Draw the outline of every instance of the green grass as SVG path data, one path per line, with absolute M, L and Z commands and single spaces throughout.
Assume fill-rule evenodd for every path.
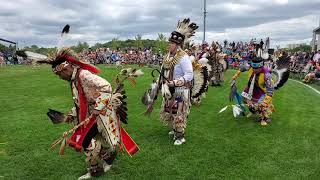
M 274 101 L 277 111 L 273 116 L 273 121 L 270 126 L 262 127 L 252 118 L 244 118 L 234 119 L 230 110 L 220 114 L 216 113 L 228 103 L 227 99 L 229 91 L 229 84 L 216 88 L 210 87 L 207 97 L 199 108 L 192 107 L 188 123 L 186 135 L 187 142 L 181 146 L 173 146 L 173 139 L 167 134 L 168 130 L 159 120 L 160 99 L 150 119 L 142 115 L 145 109 L 140 100 L 141 96 L 152 80 L 149 69 L 144 68 L 145 76 L 138 79 L 137 87 L 132 88 L 126 83 L 128 97 L 129 113 L 129 124 L 124 126 L 131 136 L 140 146 L 140 152 L 131 158 L 127 154 L 119 155 L 112 168 L 108 173 L 97 179 L 222 179 L 318 179 L 320 175 L 320 150 L 319 95 L 296 82 L 290 81 L 275 94 Z M 61 80 L 53 74 L 48 66 L 33 67 L 27 66 L 0 67 L 0 179 L 75 179 L 85 172 L 84 155 L 76 152 L 69 147 L 64 156 L 58 156 L 58 148 L 54 150 L 49 150 L 50 144 L 62 134 L 70 125 L 53 125 L 46 116 L 47 108 L 52 108 L 62 111 L 67 112 L 72 105 L 71 93 L 67 82 Z M 111 82 L 118 70 L 116 68 L 99 66 L 102 70 L 102 76 Z M 246 75 L 241 75 L 239 89 L 244 87 Z M 226 76 L 229 80 L 233 72 L 228 72 Z

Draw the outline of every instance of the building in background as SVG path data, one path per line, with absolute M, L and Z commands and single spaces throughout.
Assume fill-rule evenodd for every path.
M 319 22 L 319 26 L 313 30 L 313 37 L 311 42 L 312 44 L 311 43 L 312 49 L 312 51 L 315 51 L 320 50 L 320 20 Z

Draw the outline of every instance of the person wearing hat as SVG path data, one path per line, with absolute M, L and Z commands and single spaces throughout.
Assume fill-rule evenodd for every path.
M 248 81 L 247 86 L 241 94 L 251 113 L 249 116 L 256 113 L 259 115 L 259 120 L 260 124 L 264 126 L 271 122 L 271 115 L 274 111 L 274 107 L 272 103 L 272 98 L 274 91 L 274 86 L 272 80 L 272 76 L 268 68 L 264 67 L 264 58 L 260 57 L 253 56 L 250 63 L 250 67 L 248 71 Z M 241 71 L 238 71 L 231 79 L 235 79 L 240 76 Z
M 163 98 L 162 107 L 160 114 L 160 118 L 164 123 L 168 125 L 171 130 L 168 134 L 174 135 L 174 145 L 182 145 L 185 141 L 185 130 L 187 123 L 187 119 L 190 109 L 191 102 L 190 97 L 190 90 L 192 86 L 193 76 L 193 70 L 192 63 L 189 56 L 186 52 L 182 50 L 185 40 L 189 38 L 195 34 L 195 30 L 199 27 L 195 23 L 191 23 L 189 19 L 184 19 L 183 21 L 179 21 L 176 30 L 171 33 L 169 40 L 169 45 L 168 54 L 164 58 L 161 73 L 160 80 L 162 85 L 161 89 Z

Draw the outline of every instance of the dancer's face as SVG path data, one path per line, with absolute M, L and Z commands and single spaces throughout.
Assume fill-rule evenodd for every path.
M 186 51 L 189 56 L 193 55 L 192 54 L 192 51 L 188 49 L 187 51 Z
M 73 71 L 73 67 L 69 64 L 69 65 L 62 69 L 61 71 L 56 72 L 54 73 L 60 77 L 58 78 L 68 81 L 70 81 L 72 76 Z
M 169 47 L 169 52 L 172 54 L 176 53 L 177 49 L 178 49 L 178 45 L 176 43 L 170 42 Z

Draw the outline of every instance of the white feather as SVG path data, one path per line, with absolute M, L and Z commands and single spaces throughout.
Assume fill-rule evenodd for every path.
M 209 74 L 212 70 L 212 66 L 208 64 L 206 66 L 208 70 Z
M 233 111 L 234 118 L 235 117 L 237 117 L 241 114 L 242 110 L 238 105 L 232 105 Z
M 151 89 L 156 89 L 157 87 L 157 83 L 155 81 L 153 84 L 152 82 Z
M 257 57 L 261 57 L 262 55 L 262 49 L 258 49 L 257 53 Z
M 199 58 L 198 63 L 207 67 L 209 73 L 210 72 L 212 71 L 212 66 L 208 64 L 208 61 L 210 61 L 206 58 L 204 57 L 200 59 Z
M 267 60 L 269 58 L 269 54 L 267 53 L 263 53 L 261 56 L 262 59 Z
M 68 37 L 68 33 L 62 33 L 60 38 L 59 39 L 57 48 L 58 52 L 62 49 L 64 48 L 64 42 L 67 38 Z
M 36 53 L 29 51 L 24 51 L 24 52 L 27 56 L 28 59 L 33 60 L 38 60 L 36 61 L 40 60 L 44 60 L 48 58 L 47 56 L 37 53 Z
M 151 90 L 150 95 L 153 100 L 154 98 L 157 94 L 157 91 L 158 87 L 157 82 L 155 82 L 151 84 Z
M 147 100 L 148 104 L 152 102 L 152 100 L 149 93 L 147 93 Z
M 58 53 L 64 46 L 64 42 L 67 36 L 67 34 L 63 34 L 59 39 L 58 44 L 58 48 L 57 46 Z
M 169 88 L 167 84 L 162 84 L 162 90 L 161 88 L 162 94 L 162 96 L 168 99 L 172 98 L 171 97 L 171 94 L 169 90 Z
M 140 76 L 144 75 L 144 74 L 141 69 L 139 69 L 135 71 L 134 76 Z
M 203 65 L 207 65 L 208 63 L 208 59 L 206 58 L 202 58 L 198 60 L 199 63 Z
M 220 110 L 219 113 L 221 113 L 225 111 L 228 107 L 229 106 L 226 106 Z
M 285 73 L 287 70 L 287 68 L 282 68 L 284 69 L 278 69 L 274 70 L 274 72 L 277 76 L 277 82 L 273 84 L 275 85 L 273 86 L 277 86 L 280 82 L 281 78 L 284 72 Z
M 257 53 L 257 57 L 260 57 L 265 60 L 269 58 L 269 54 L 267 53 L 265 53 L 261 50 L 263 49 L 258 49 Z

